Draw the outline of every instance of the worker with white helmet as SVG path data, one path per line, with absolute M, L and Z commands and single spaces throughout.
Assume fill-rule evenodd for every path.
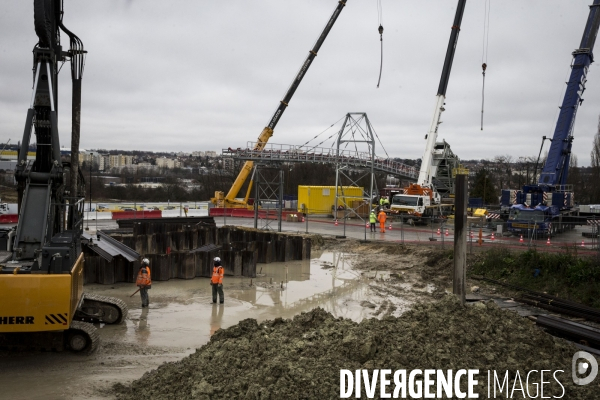
M 213 268 L 213 272 L 211 280 L 212 290 L 212 303 L 217 303 L 217 293 L 219 294 L 220 304 L 224 303 L 223 283 L 224 269 L 221 264 L 221 260 L 219 257 L 215 257 L 213 261 L 214 266 Z
M 142 307 L 148 307 L 149 303 L 148 289 L 152 288 L 151 287 L 151 273 L 148 258 L 143 258 L 141 262 L 140 268 L 137 275 L 136 284 L 139 288 L 140 293 L 142 302 Z

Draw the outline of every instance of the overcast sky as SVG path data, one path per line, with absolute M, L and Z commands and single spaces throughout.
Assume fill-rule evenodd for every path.
M 337 0 L 247 0 L 195 1 L 111 0 L 83 1 L 65 0 L 64 24 L 81 38 L 88 53 L 83 79 L 81 148 L 168 151 L 220 150 L 229 147 L 244 147 L 260 134 L 336 6 Z M 422 156 L 457 1 L 453 0 L 383 0 L 384 60 L 381 88 L 376 89 L 380 58 L 377 0 L 349 0 L 275 130 L 271 143 L 302 144 L 350 112 L 365 111 L 391 157 L 418 158 Z M 490 26 L 486 81 L 484 130 L 480 131 L 484 10 L 484 0 L 467 1 L 438 138 L 446 140 L 461 159 L 492 158 L 497 155 L 537 156 L 542 136 L 552 136 L 572 59 L 571 53 L 579 45 L 592 0 L 491 0 Z M 32 49 L 37 40 L 33 26 L 33 1 L 6 1 L 0 14 L 0 142 L 21 140 L 32 84 Z M 590 149 L 600 113 L 600 63 L 594 63 L 589 71 L 587 89 L 575 125 L 573 150 L 581 165 L 590 165 Z M 66 64 L 60 77 L 59 124 L 62 146 L 70 146 L 70 75 Z M 68 38 L 63 35 L 63 46 L 68 47 Z M 383 149 L 376 148 L 377 155 L 384 155 Z

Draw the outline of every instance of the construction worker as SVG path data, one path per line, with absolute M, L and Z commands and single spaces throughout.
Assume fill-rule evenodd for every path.
M 378 222 L 379 220 L 380 226 L 380 231 L 381 233 L 385 233 L 385 223 L 387 218 L 387 214 L 381 209 L 377 217 Z
M 141 262 L 140 268 L 137 275 L 136 284 L 140 289 L 140 293 L 142 302 L 142 307 L 148 307 L 149 303 L 148 289 L 152 288 L 151 287 L 151 273 L 149 265 L 149 260 L 145 257 Z
M 370 232 L 376 232 L 376 227 L 377 217 L 374 211 L 375 210 L 372 210 L 369 216 L 370 224 Z
M 388 198 L 386 196 L 383 201 L 383 207 L 385 208 L 389 208 L 390 203 Z
M 224 269 L 221 265 L 221 261 L 219 257 L 215 257 L 213 261 L 214 266 L 213 269 L 213 274 L 211 279 L 212 291 L 212 303 L 217 303 L 217 293 L 219 294 L 220 304 L 224 304 L 223 280 L 224 273 Z

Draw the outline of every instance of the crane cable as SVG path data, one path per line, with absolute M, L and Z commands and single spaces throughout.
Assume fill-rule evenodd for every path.
M 378 16 L 378 20 L 379 24 L 378 31 L 380 35 L 381 52 L 380 65 L 379 80 L 378 78 L 377 88 L 379 88 L 382 74 L 383 54 L 383 40 L 382 36 L 384 29 L 382 25 L 382 9 L 381 0 L 377 0 Z
M 482 75 L 483 79 L 482 90 L 482 96 L 481 119 L 481 130 L 483 130 L 484 105 L 485 93 L 485 77 L 487 65 L 488 50 L 489 38 L 489 18 L 490 12 L 491 0 L 486 0 L 484 8 L 484 26 L 483 33 L 482 56 Z

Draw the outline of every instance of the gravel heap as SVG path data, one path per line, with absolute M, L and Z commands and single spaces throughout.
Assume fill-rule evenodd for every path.
M 575 386 L 571 378 L 571 358 L 577 349 L 569 343 L 542 332 L 529 321 L 512 312 L 501 310 L 493 302 L 481 303 L 464 308 L 450 295 L 433 304 L 419 304 L 399 318 L 370 319 L 357 323 L 347 319 L 337 318 L 319 308 L 287 320 L 279 318 L 259 324 L 253 319 L 247 319 L 232 327 L 217 331 L 208 343 L 181 361 L 162 365 L 128 386 L 117 384 L 112 388 L 118 399 L 332 399 L 340 397 L 340 369 L 405 369 L 409 371 L 415 369 L 480 369 L 478 377 L 480 398 L 487 398 L 487 370 L 497 370 L 499 375 L 509 371 L 511 386 L 518 370 L 525 387 L 525 377 L 530 370 L 565 370 L 558 375 L 566 393 L 562 398 L 573 399 L 600 398 L 600 389 L 597 382 L 587 386 Z M 544 379 L 552 382 L 544 386 L 544 396 L 561 396 L 563 389 L 547 374 Z M 513 398 L 522 398 L 521 391 L 516 391 Z M 362 395 L 366 398 L 363 386 Z

